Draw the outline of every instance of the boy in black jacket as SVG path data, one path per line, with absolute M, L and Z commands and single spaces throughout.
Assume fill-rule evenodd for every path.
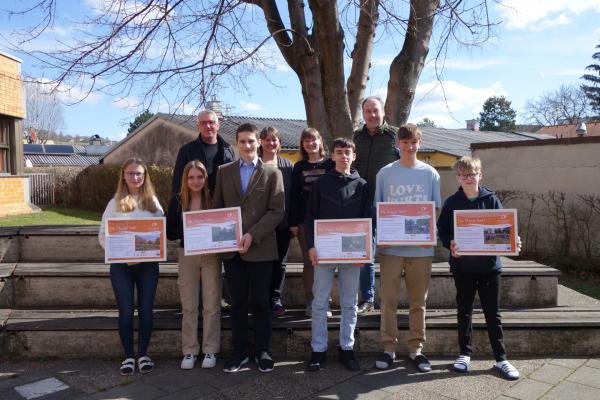
M 501 209 L 502 205 L 495 193 L 479 185 L 482 175 L 481 161 L 477 158 L 463 157 L 452 166 L 461 187 L 445 201 L 437 225 L 439 237 L 443 245 L 451 251 L 449 259 L 450 268 L 453 275 L 457 292 L 457 317 L 460 354 L 453 364 L 453 369 L 458 372 L 468 373 L 472 351 L 472 318 L 473 306 L 476 290 L 479 295 L 486 322 L 490 342 L 495 356 L 496 362 L 493 367 L 505 379 L 514 380 L 520 377 L 518 370 L 507 361 L 499 309 L 501 264 L 499 256 L 457 256 L 458 249 L 454 240 L 454 210 L 489 209 Z
M 307 207 L 305 222 L 306 241 L 310 260 L 315 269 L 314 274 L 312 312 L 312 354 L 307 366 L 308 371 L 319 371 L 326 361 L 328 331 L 327 326 L 327 314 L 331 290 L 336 269 L 338 273 L 338 289 L 340 296 L 341 319 L 340 324 L 340 341 L 339 354 L 340 360 L 347 369 L 357 371 L 360 367 L 354 356 L 353 350 L 354 340 L 354 331 L 357 320 L 357 308 L 360 268 L 361 264 L 319 264 L 319 258 L 314 243 L 314 220 L 319 219 L 348 219 L 369 217 L 370 211 L 366 181 L 359 176 L 357 172 L 351 169 L 351 165 L 355 158 L 355 145 L 351 140 L 344 138 L 336 138 L 333 143 L 332 158 L 337 166 L 313 183 Z

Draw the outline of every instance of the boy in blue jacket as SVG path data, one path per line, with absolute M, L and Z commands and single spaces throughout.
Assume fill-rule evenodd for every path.
M 460 187 L 458 191 L 446 200 L 437 222 L 438 234 L 443 246 L 451 250 L 449 259 L 450 269 L 453 275 L 457 292 L 457 317 L 460 354 L 453 364 L 453 369 L 458 372 L 468 373 L 472 351 L 472 316 L 475 293 L 478 292 L 486 323 L 489 338 L 496 361 L 493 367 L 504 379 L 515 380 L 520 377 L 518 370 L 507 361 L 506 352 L 503 339 L 503 332 L 499 310 L 501 265 L 500 256 L 459 256 L 457 246 L 454 240 L 454 210 L 501 209 L 502 205 L 495 193 L 479 185 L 482 175 L 481 160 L 473 157 L 463 157 L 453 165 Z M 520 248 L 520 239 L 517 244 Z

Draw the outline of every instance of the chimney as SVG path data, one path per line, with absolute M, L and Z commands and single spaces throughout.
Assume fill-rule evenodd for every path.
M 466 120 L 466 129 L 468 130 L 477 131 L 481 130 L 479 128 L 479 120 L 477 119 L 469 119 L 471 120 Z
M 89 143 L 91 145 L 102 145 L 102 141 L 99 135 L 97 134 L 95 134 L 91 136 Z
M 221 102 L 213 98 L 213 99 L 207 102 L 206 105 L 206 109 L 215 112 L 220 119 L 223 116 Z
M 578 137 L 583 137 L 587 135 L 587 128 L 585 123 L 583 122 L 582 122 L 578 124 L 576 128 L 576 132 Z

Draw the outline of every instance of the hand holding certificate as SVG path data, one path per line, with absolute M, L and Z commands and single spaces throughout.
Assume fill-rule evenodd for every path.
M 237 207 L 232 208 L 227 208 L 208 210 L 185 212 L 183 214 L 184 238 L 184 249 L 185 255 L 189 255 L 213 253 L 233 252 L 242 250 L 241 208 Z
M 488 210 L 454 210 L 454 231 L 455 251 L 457 255 L 518 255 L 520 246 L 518 242 L 517 209 L 490 209 Z
M 435 202 L 377 202 L 377 245 L 435 245 L 437 240 L 435 218 Z
M 105 263 L 117 263 L 119 262 L 133 264 L 138 262 L 161 261 L 166 261 L 166 226 L 164 217 L 157 217 L 155 218 L 142 218 L 138 219 L 116 218 L 110 218 L 106 220 L 105 235 Z
M 345 219 L 315 220 L 314 232 L 315 239 L 314 241 L 318 259 L 318 263 L 345 263 L 356 264 L 373 262 L 372 245 L 372 234 L 371 219 L 366 218 L 362 219 Z

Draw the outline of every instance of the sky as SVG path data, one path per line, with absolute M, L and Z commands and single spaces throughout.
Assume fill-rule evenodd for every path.
M 492 38 L 480 46 L 466 48 L 452 44 L 447 55 L 442 82 L 437 81 L 433 62 L 427 62 L 419 81 L 409 121 L 415 123 L 426 117 L 434 121 L 437 126 L 448 128 L 463 128 L 467 119 L 477 118 L 486 99 L 492 96 L 505 95 L 517 112 L 517 122 L 524 122 L 525 106 L 527 101 L 556 90 L 563 84 L 581 84 L 585 67 L 594 62 L 592 55 L 600 41 L 600 0 L 505 0 L 500 3 L 490 3 L 489 9 L 492 20 L 502 22 L 494 28 Z M 230 115 L 278 118 L 306 119 L 298 78 L 274 50 L 272 54 L 274 66 L 266 75 L 258 73 L 247 77 L 244 82 L 246 91 L 232 85 L 219 91 L 217 98 Z M 63 133 L 73 135 L 98 135 L 116 140 L 124 138 L 129 124 L 144 108 L 135 89 L 130 94 L 117 96 L 94 92 L 84 99 L 78 87 L 71 87 L 59 94 L 65 103 Z M 26 46 L 31 49 L 52 49 L 61 41 L 72 40 L 72 20 L 98 12 L 98 0 L 85 0 L 80 2 L 59 2 L 57 17 L 52 27 Z M 24 53 L 15 52 L 9 45 L 18 41 L 16 30 L 35 22 L 36 14 L 8 18 L 4 10 L 9 6 L 2 4 L 0 8 L 0 50 L 22 59 L 22 74 L 42 79 L 50 79 L 52 72 L 43 69 L 38 60 Z M 387 33 L 380 33 L 374 51 L 366 95 L 378 95 L 385 98 L 390 62 L 397 53 L 403 38 Z M 178 113 L 191 113 L 196 111 L 198 104 L 184 104 Z M 170 112 L 169 108 L 164 104 L 152 104 L 151 112 Z M 16 5 L 32 3 L 27 1 L 15 1 Z

